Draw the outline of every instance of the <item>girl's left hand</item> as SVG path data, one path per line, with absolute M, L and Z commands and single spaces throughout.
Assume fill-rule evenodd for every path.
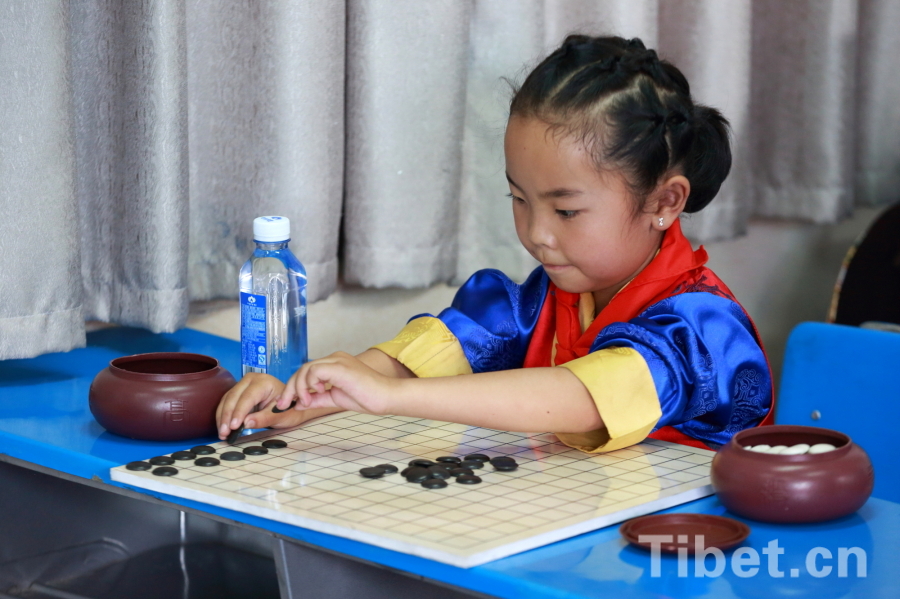
M 400 380 L 387 377 L 371 368 L 355 357 L 344 352 L 337 352 L 326 357 L 306 363 L 289 379 L 283 392 L 277 402 L 279 409 L 286 409 L 294 399 L 298 399 L 295 409 L 299 410 L 335 407 L 365 413 L 379 415 L 389 413 L 389 403 L 394 388 Z

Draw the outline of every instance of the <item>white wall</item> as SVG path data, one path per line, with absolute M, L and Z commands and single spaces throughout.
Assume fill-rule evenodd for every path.
M 792 328 L 801 321 L 825 319 L 840 266 L 847 249 L 880 211 L 872 209 L 858 209 L 852 218 L 839 224 L 827 226 L 777 221 L 752 221 L 748 235 L 735 240 L 707 244 L 711 267 L 729 286 L 756 322 L 778 378 L 785 344 Z M 340 350 L 357 353 L 376 343 L 392 338 L 411 316 L 424 312 L 437 313 L 451 302 L 455 288 L 445 285 L 438 285 L 430 288 L 417 290 L 344 288 L 327 299 L 309 306 L 310 356 L 318 357 Z M 194 303 L 188 327 L 234 339 L 239 339 L 239 310 L 236 300 Z M 690 221 L 683 228 L 690 233 Z

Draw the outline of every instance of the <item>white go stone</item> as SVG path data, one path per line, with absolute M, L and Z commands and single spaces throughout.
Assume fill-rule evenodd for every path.
M 808 453 L 811 454 L 815 454 L 824 453 L 835 450 L 836 448 L 835 446 L 827 443 L 821 443 L 813 445 L 809 448 Z
M 789 447 L 783 451 L 782 450 L 782 455 L 798 455 L 805 454 L 809 451 L 810 447 L 808 444 L 798 444 Z
M 765 444 L 761 444 L 761 445 L 754 446 L 750 448 L 749 449 L 756 452 L 767 453 L 770 448 L 770 446 Z
M 770 447 L 767 453 L 774 454 L 780 454 L 784 452 L 788 447 L 784 445 L 779 445 L 771 447 Z

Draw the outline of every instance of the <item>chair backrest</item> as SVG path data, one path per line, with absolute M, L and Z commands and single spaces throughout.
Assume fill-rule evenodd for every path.
M 875 471 L 874 496 L 900 503 L 900 468 L 898 464 L 898 440 L 900 436 L 900 333 L 887 332 L 840 325 L 808 322 L 798 325 L 792 332 L 787 343 L 779 393 L 777 398 L 775 424 L 795 424 L 827 428 L 840 431 L 848 435 L 870 455 Z
M 836 323 L 856 326 L 868 321 L 900 324 L 900 202 L 882 212 L 849 250 L 844 260 L 835 290 L 828 320 Z

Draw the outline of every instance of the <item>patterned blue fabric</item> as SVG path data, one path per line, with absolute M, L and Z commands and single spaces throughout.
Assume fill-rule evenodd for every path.
M 611 346 L 632 347 L 645 358 L 654 381 L 663 414 L 656 428 L 671 425 L 684 433 L 714 446 L 727 442 L 735 432 L 757 425 L 767 413 L 772 403 L 770 375 L 766 359 L 745 313 L 736 302 L 706 290 L 692 290 L 658 302 L 627 323 L 613 323 L 600 332 L 591 347 L 591 352 Z M 451 306 L 438 316 L 458 339 L 474 373 L 521 368 L 548 288 L 549 278 L 539 266 L 521 286 L 496 270 L 482 270 L 473 275 L 458 291 Z
M 549 279 L 543 269 L 538 267 L 521 286 L 516 284 L 498 270 L 488 269 L 476 272 L 457 292 L 450 308 L 445 309 L 438 316 L 460 342 L 471 367 L 474 373 L 514 369 L 522 366 L 549 284 Z
M 650 307 L 638 317 L 626 323 L 612 323 L 600 332 L 591 347 L 591 352 L 608 347 L 630 347 L 642 354 L 650 369 L 660 401 L 662 416 L 656 428 L 668 425 L 713 447 L 727 442 L 736 432 L 759 424 L 772 404 L 770 375 L 766 359 L 757 341 L 751 324 L 741 307 L 731 300 L 705 292 L 689 292 L 668 298 Z

